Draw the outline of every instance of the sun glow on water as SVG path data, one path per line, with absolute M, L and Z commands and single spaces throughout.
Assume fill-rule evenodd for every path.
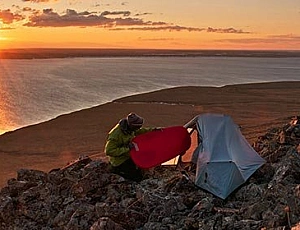
M 7 80 L 8 78 L 4 75 L 8 73 L 6 66 L 0 58 L 0 135 L 8 131 L 15 129 L 16 125 L 14 119 L 13 120 L 11 114 L 11 110 L 10 97 L 11 99 L 10 91 L 10 87 L 16 87 L 14 86 L 7 86 Z

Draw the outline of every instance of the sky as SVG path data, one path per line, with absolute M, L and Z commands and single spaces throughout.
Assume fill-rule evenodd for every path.
M 262 50 L 300 50 L 300 0 L 184 0 L 99 0 L 95 1 L 87 0 L 0 0 L 0 49 L 19 48 L 120 48 L 179 49 L 239 49 Z

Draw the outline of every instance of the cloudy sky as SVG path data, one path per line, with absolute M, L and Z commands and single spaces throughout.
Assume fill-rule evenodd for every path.
M 193 49 L 275 49 L 300 50 L 300 0 L 294 0 L 164 0 L 99 0 L 95 1 L 89 0 L 0 0 L 0 48 L 108 48 L 140 48 Z

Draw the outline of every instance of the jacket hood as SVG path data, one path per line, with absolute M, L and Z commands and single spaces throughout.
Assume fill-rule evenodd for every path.
M 124 118 L 119 121 L 119 125 L 123 133 L 127 134 L 131 133 L 131 130 L 130 129 L 126 118 Z

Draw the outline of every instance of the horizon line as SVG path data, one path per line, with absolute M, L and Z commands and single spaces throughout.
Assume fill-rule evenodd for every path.
M 162 57 L 168 57 L 172 56 L 177 57 L 247 57 L 300 57 L 300 50 L 263 50 L 233 49 L 169 49 L 125 48 L 11 48 L 9 49 L 0 49 L 0 59 L 36 59 L 59 58 L 91 57 Z

